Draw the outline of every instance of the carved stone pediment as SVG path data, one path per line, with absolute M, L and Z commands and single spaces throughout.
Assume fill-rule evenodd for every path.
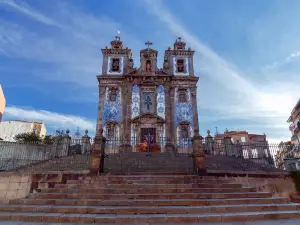
M 131 122 L 134 123 L 150 124 L 165 123 L 165 120 L 161 117 L 157 116 L 156 114 L 146 113 L 144 114 L 143 114 L 132 119 Z

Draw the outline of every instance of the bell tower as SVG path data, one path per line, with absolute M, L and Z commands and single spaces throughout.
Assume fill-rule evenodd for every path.
M 153 75 L 157 72 L 158 68 L 157 67 L 157 60 L 158 52 L 150 47 L 152 44 L 153 43 L 149 41 L 145 43 L 148 47 L 147 48 L 140 51 L 140 67 L 139 69 L 142 74 Z
M 175 40 L 174 47 L 172 50 L 169 46 L 169 49 L 165 51 L 164 61 L 164 68 L 168 66 L 169 72 L 175 76 L 194 76 L 194 72 L 193 61 L 194 51 L 191 50 L 191 48 L 186 49 L 186 43 L 181 39 L 183 38 L 179 37 Z
M 114 40 L 111 41 L 111 47 L 110 49 L 107 45 L 104 50 L 103 48 L 102 50 L 103 58 L 102 71 L 102 75 L 122 75 L 126 74 L 129 70 L 129 69 L 133 68 L 133 62 L 131 49 L 125 48 L 123 47 L 123 43 L 120 39 L 120 35 L 116 35 Z

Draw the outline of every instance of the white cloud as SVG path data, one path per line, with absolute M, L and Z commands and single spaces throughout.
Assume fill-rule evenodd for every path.
M 59 25 L 52 20 L 39 13 L 32 10 L 28 5 L 23 2 L 21 2 L 18 4 L 13 0 L 0 0 L 0 4 L 6 4 L 6 5 L 11 7 L 16 10 L 26 15 L 47 25 Z
M 70 4 L 64 3 L 53 4 L 48 10 L 49 15 L 55 15 L 55 18 L 33 8 L 34 7 L 14 1 L 5 0 L 0 3 L 0 8 L 4 6 L 14 10 L 18 13 L 25 15 L 36 21 L 50 26 L 45 26 L 41 29 L 47 31 L 47 35 L 39 29 L 34 26 L 19 25 L 15 22 L 11 21 L 0 20 L 0 54 L 14 58 L 18 58 L 40 63 L 46 63 L 46 66 L 29 68 L 27 71 L 41 79 L 70 82 L 75 82 L 77 85 L 89 87 L 97 86 L 96 76 L 101 71 L 102 61 L 101 49 L 108 45 L 118 30 L 121 29 L 122 33 L 121 37 L 126 45 L 135 46 L 141 42 L 126 33 L 126 30 L 119 24 L 105 17 L 97 17 L 91 14 L 86 13 Z
M 196 74 L 201 74 L 201 77 L 207 77 L 211 82 L 205 81 L 210 85 L 205 85 L 201 79 L 199 80 L 198 100 L 200 107 L 215 112 L 211 115 L 216 121 L 227 120 L 235 121 L 236 119 L 253 120 L 253 126 L 257 125 L 257 128 L 265 126 L 270 126 L 274 125 L 274 127 L 281 128 L 282 136 L 289 136 L 288 125 L 286 121 L 293 107 L 299 96 L 300 90 L 300 86 L 292 83 L 278 83 L 273 79 L 267 83 L 262 82 L 262 80 L 257 81 L 251 80 L 251 76 L 247 75 L 234 65 L 223 58 L 206 45 L 197 37 L 187 30 L 167 8 L 161 1 L 144 0 L 146 4 L 145 9 L 162 21 L 169 30 L 176 33 L 184 38 L 192 47 L 196 52 L 195 62 L 194 60 Z M 299 56 L 298 51 L 289 56 L 286 61 Z M 282 128 L 286 125 L 286 129 Z
M 23 108 L 13 106 L 9 106 L 5 108 L 4 117 L 10 119 L 14 119 L 34 121 L 40 122 L 40 121 L 44 122 L 47 126 L 58 129 L 61 128 L 66 129 L 70 129 L 75 130 L 78 126 L 82 129 L 87 129 L 91 131 L 95 131 L 95 123 L 85 118 L 79 116 L 64 114 L 42 110 Z
M 296 51 L 292 53 L 284 59 L 280 61 L 276 61 L 264 67 L 264 70 L 272 69 L 277 68 L 289 63 L 294 59 L 300 57 L 300 51 Z

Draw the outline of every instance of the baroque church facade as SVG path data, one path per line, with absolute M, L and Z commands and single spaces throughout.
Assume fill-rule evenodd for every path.
M 97 77 L 99 84 L 99 98 L 98 109 L 97 130 L 103 127 L 103 135 L 109 140 L 115 140 L 115 144 L 126 146 L 127 151 L 138 151 L 136 145 L 146 139 L 160 151 L 165 151 L 169 149 L 179 148 L 185 145 L 191 145 L 190 139 L 195 135 L 199 135 L 199 131 L 197 105 L 197 83 L 199 78 L 194 75 L 193 58 L 194 52 L 190 48 L 186 49 L 186 43 L 180 38 L 176 39 L 173 49 L 170 47 L 165 51 L 164 56 L 163 68 L 158 68 L 157 63 L 158 50 L 151 48 L 151 42 L 144 43 L 148 46 L 140 52 L 140 64 L 139 68 L 134 67 L 131 49 L 124 47 L 120 37 L 116 35 L 115 40 L 111 41 L 111 47 L 105 47 L 102 51 L 103 57 L 102 74 Z

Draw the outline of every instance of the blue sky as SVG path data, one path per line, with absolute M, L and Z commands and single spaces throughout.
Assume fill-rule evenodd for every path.
M 82 129 L 88 129 L 93 135 L 96 121 L 98 96 L 96 74 L 100 72 L 102 62 L 101 49 L 108 45 L 115 35 L 117 30 L 121 30 L 121 38 L 125 45 L 132 49 L 136 67 L 139 65 L 139 51 L 144 47 L 144 42 L 148 40 L 153 42 L 153 47 L 159 51 L 159 67 L 162 67 L 163 51 L 173 44 L 176 36 L 181 36 L 195 51 L 195 74 L 200 77 L 198 88 L 198 106 L 201 135 L 206 135 L 206 130 L 210 128 L 214 134 L 216 125 L 221 133 L 226 129 L 247 130 L 252 133 L 266 133 L 270 141 L 288 140 L 291 136 L 286 121 L 292 109 L 300 96 L 300 1 L 252 0 L 254 1 L 222 0 L 177 0 L 112 0 L 108 1 L 88 0 L 74 0 L 70 1 L 56 0 L 47 1 L 35 0 L 0 0 L 0 79 L 7 102 L 3 120 L 20 119 L 41 121 L 45 122 L 49 133 L 57 129 L 69 129 L 74 133 L 78 125 Z

